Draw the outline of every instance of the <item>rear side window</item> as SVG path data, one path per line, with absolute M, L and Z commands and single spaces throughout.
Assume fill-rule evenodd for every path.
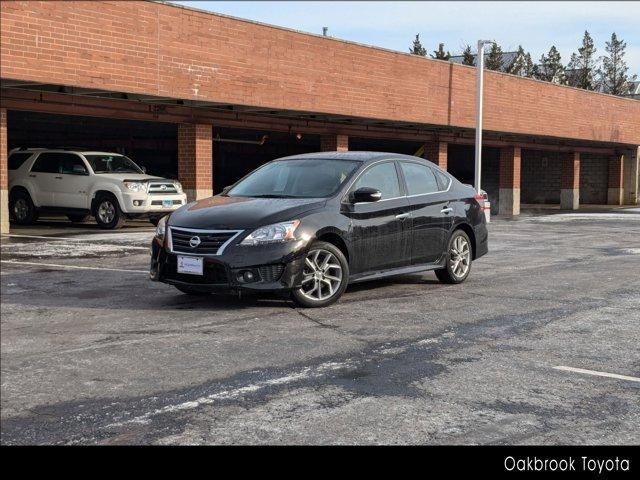
M 41 153 L 36 160 L 31 170 L 32 172 L 51 173 L 73 173 L 73 165 L 78 164 L 84 166 L 84 164 L 80 158 L 74 154 L 58 152 L 52 152 L 48 153 Z
M 407 187 L 407 195 L 416 195 L 432 193 L 436 192 L 440 190 L 436 177 L 432 169 L 428 167 L 417 163 L 401 162 L 401 166 Z
M 36 160 L 33 165 L 31 169 L 32 172 L 49 173 L 59 173 L 59 158 L 58 154 L 54 153 L 41 153 Z
M 365 171 L 355 183 L 352 189 L 354 191 L 360 188 L 367 187 L 374 188 L 380 191 L 382 195 L 381 199 L 387 199 L 396 198 L 401 196 L 400 191 L 399 182 L 395 166 L 393 162 L 387 162 L 372 167 Z
M 9 156 L 8 161 L 8 170 L 16 170 L 20 168 L 28 158 L 32 156 L 32 153 L 26 152 L 24 153 L 14 153 Z
M 450 187 L 451 180 L 447 175 L 442 172 L 437 170 L 433 170 L 437 178 L 439 184 L 440 190 L 446 190 Z

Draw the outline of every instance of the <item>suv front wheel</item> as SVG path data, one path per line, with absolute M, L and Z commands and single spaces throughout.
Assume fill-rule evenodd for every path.
M 99 227 L 105 229 L 118 229 L 124 224 L 125 220 L 124 215 L 120 209 L 119 204 L 115 196 L 111 194 L 101 194 L 95 200 L 94 205 L 93 214 Z

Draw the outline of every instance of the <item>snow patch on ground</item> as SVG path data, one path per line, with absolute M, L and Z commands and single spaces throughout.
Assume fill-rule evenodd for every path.
M 640 214 L 630 213 L 590 213 L 586 214 L 574 213 L 568 213 L 566 214 L 560 214 L 537 217 L 533 220 L 537 222 L 548 223 L 554 223 L 558 222 L 592 220 L 590 221 L 599 220 L 623 220 L 636 222 L 640 221 Z

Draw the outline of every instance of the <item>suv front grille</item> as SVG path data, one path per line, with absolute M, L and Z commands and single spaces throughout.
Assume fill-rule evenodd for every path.
M 216 230 L 206 231 L 183 229 L 176 227 L 169 227 L 172 249 L 173 252 L 200 255 L 220 255 L 224 250 L 230 241 L 242 232 L 241 230 Z M 196 237 L 200 241 L 195 247 L 191 244 L 197 242 Z
M 193 284 L 226 285 L 229 283 L 226 267 L 223 264 L 211 262 L 204 262 L 203 267 L 203 276 L 196 275 L 177 273 L 177 257 L 174 255 L 168 255 L 167 260 L 163 268 L 163 276 L 165 279 L 178 281 Z
M 176 194 L 178 193 L 175 186 L 172 182 L 150 182 L 149 184 L 148 193 L 153 194 Z

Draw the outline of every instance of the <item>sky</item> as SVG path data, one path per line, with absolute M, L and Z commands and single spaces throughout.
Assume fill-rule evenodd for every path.
M 640 1 L 602 2 L 575 1 L 523 2 L 493 1 L 404 2 L 370 1 L 353 2 L 331 1 L 175 1 L 187 6 L 318 34 L 327 26 L 329 35 L 342 39 L 406 52 L 418 32 L 423 45 L 431 52 L 442 42 L 452 55 L 460 53 L 466 44 L 475 45 L 478 39 L 496 40 L 505 51 L 516 50 L 521 43 L 535 61 L 553 45 L 557 47 L 565 64 L 581 44 L 585 29 L 594 37 L 598 57 L 604 54 L 605 43 L 614 32 L 627 43 L 626 59 L 630 74 L 640 74 Z

